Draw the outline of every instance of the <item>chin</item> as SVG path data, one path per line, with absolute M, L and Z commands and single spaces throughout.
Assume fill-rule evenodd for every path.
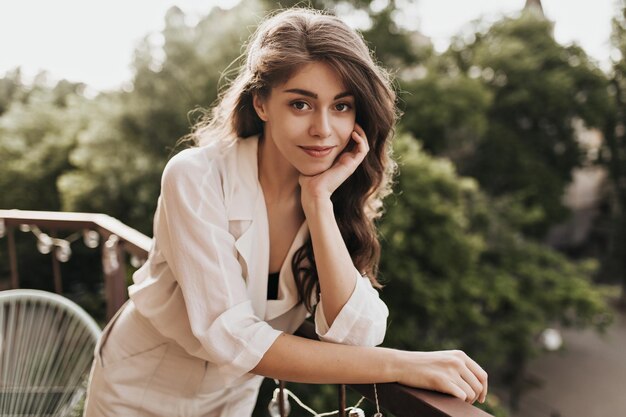
M 297 170 L 303 175 L 308 176 L 313 176 L 318 175 L 324 172 L 330 168 L 330 165 L 326 166 L 316 165 L 318 166 L 313 166 L 303 167 L 302 168 Z

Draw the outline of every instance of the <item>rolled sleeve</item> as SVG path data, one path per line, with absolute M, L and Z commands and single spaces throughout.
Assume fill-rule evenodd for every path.
M 209 339 L 223 342 L 210 344 L 207 350 L 217 365 L 220 373 L 226 381 L 233 381 L 254 368 L 281 332 L 273 329 L 264 322 L 257 320 L 253 313 L 251 303 L 248 301 L 228 309 L 221 314 L 213 323 L 206 334 Z
M 130 294 L 140 309 L 164 336 L 173 338 L 190 353 L 216 365 L 226 384 L 251 371 L 282 332 L 275 329 L 255 315 L 247 291 L 241 267 L 236 256 L 235 239 L 229 231 L 220 175 L 213 162 L 199 157 L 189 158 L 182 154 L 198 151 L 194 149 L 181 152 L 169 161 L 163 172 L 160 196 L 154 223 L 155 241 L 166 264 L 167 272 L 158 277 L 161 283 L 142 291 L 141 284 Z
M 322 298 L 317 305 L 314 318 L 316 331 L 321 340 L 328 342 L 352 345 L 367 346 L 375 346 L 382 343 L 386 332 L 386 323 L 389 312 L 387 307 L 371 284 L 369 278 L 362 276 L 355 268 L 355 272 L 358 276 L 356 284 L 352 294 L 335 319 L 332 326 L 328 326 L 323 311 Z

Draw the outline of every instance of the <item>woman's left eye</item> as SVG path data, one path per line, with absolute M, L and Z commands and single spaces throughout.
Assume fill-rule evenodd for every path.
M 336 107 L 343 106 L 344 110 L 341 110 L 337 109 L 340 111 L 345 112 L 349 111 L 352 107 L 350 104 L 346 103 L 338 103 L 336 106 Z

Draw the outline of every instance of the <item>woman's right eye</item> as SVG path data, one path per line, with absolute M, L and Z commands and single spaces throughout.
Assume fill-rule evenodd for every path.
M 308 106 L 308 104 L 306 102 L 302 101 L 297 101 L 290 103 L 290 105 L 297 110 L 305 110 L 305 107 L 303 106 Z

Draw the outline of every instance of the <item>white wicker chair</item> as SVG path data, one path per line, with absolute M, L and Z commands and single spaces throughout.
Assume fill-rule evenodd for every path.
M 68 416 L 72 414 L 85 395 L 86 380 L 93 357 L 94 348 L 101 331 L 96 322 L 81 308 L 73 302 L 57 294 L 35 290 L 18 289 L 0 292 L 0 415 L 9 417 L 26 416 Z

